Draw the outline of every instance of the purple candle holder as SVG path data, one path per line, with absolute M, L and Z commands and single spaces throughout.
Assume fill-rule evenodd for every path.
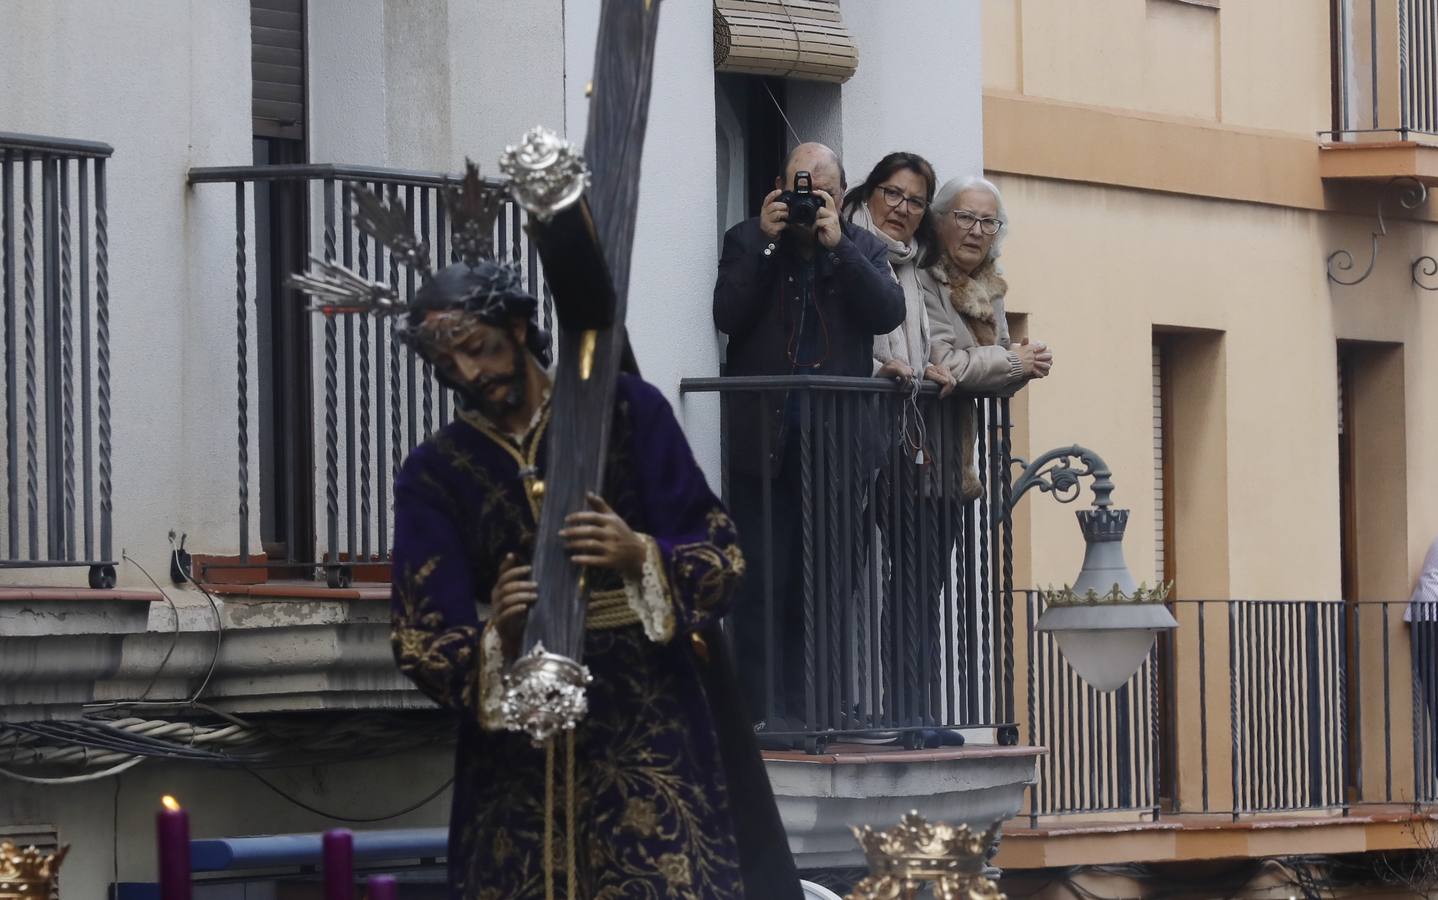
M 191 878 L 189 834 L 187 813 L 173 797 L 166 795 L 162 800 L 162 807 L 156 817 L 156 832 L 158 856 L 158 876 L 161 900 L 191 900 Z
M 353 835 L 348 829 L 334 829 L 323 834 L 323 869 L 325 890 L 324 894 L 325 900 L 354 900 L 353 847 Z
M 371 875 L 367 882 L 367 900 L 396 900 L 396 878 L 391 875 Z

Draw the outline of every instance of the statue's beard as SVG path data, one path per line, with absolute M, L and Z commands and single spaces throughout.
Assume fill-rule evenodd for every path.
M 527 384 L 523 353 L 517 342 L 512 339 L 513 363 L 511 372 L 480 377 L 465 387 L 464 392 L 469 405 L 487 418 L 497 421 L 525 404 Z

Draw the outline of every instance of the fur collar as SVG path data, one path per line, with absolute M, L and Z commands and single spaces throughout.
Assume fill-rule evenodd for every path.
M 940 269 L 941 279 L 948 287 L 952 306 L 961 316 L 991 323 L 995 321 L 993 300 L 1003 298 L 1007 291 L 1007 282 L 997 271 L 993 259 L 987 260 L 971 275 L 961 272 L 946 259 Z

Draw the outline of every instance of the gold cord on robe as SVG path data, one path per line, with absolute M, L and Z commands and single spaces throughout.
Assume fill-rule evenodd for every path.
M 565 871 L 567 900 L 577 900 L 576 797 L 576 766 L 575 733 L 570 730 L 565 733 L 563 753 L 565 802 Z M 546 760 L 544 862 L 545 900 L 555 900 L 554 885 L 554 855 L 553 846 L 555 819 L 556 738 L 550 738 L 545 745 Z

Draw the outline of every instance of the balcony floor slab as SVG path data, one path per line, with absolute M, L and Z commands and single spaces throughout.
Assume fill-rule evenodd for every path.
M 1035 772 L 1036 758 L 1044 752 L 1041 748 L 985 746 L 909 751 L 837 744 L 824 754 L 769 752 L 764 757 L 790 844 L 800 869 L 863 866 L 863 857 L 849 827 L 858 823 L 887 829 L 913 809 L 931 820 L 983 828 L 1016 815 Z
M 1354 808 L 1347 816 L 1338 811 L 1246 815 L 1235 822 L 1229 814 L 1179 814 L 1151 821 L 1116 821 L 1113 817 L 1066 819 L 1032 828 L 1020 820 L 1007 824 L 996 864 L 1007 870 L 1058 868 L 1072 866 L 1256 858 L 1310 854 L 1339 854 L 1399 850 L 1430 849 L 1438 832 L 1438 814 L 1399 805 L 1368 805 Z

